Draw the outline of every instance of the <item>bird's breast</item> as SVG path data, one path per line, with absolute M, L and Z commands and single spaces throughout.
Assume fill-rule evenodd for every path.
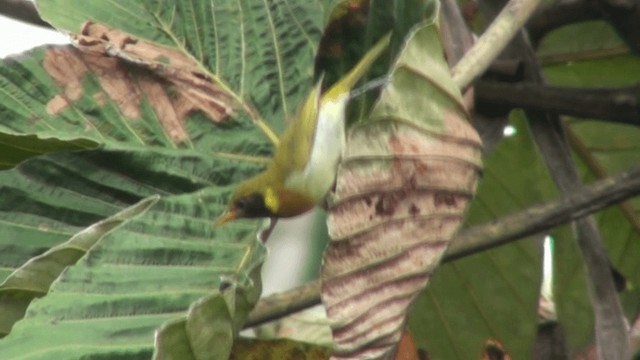
M 336 177 L 337 169 L 345 144 L 345 126 L 344 122 L 345 110 L 348 99 L 348 93 L 333 100 L 322 99 L 313 140 L 313 143 L 308 164 L 300 171 L 296 171 L 289 176 L 286 182 L 286 186 L 309 195 L 316 203 L 320 201 L 330 189 Z

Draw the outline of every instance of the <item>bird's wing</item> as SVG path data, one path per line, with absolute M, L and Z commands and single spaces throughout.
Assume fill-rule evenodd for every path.
M 317 124 L 321 95 L 321 90 L 322 78 L 317 84 L 313 87 L 299 110 L 294 122 L 290 125 L 282 136 L 278 147 L 274 156 L 274 163 L 281 167 L 282 174 L 286 176 L 290 173 L 304 170 L 309 160 L 313 146 L 314 136 Z

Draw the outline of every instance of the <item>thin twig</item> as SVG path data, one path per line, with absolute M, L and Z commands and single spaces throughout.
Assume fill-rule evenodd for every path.
M 471 255 L 535 234 L 540 233 L 559 225 L 582 218 L 592 213 L 640 194 L 640 167 L 635 167 L 613 178 L 608 178 L 597 182 L 565 197 L 546 204 L 533 206 L 517 213 L 503 217 L 490 224 L 475 226 L 463 231 L 456 237 L 446 253 L 444 261 L 451 261 L 463 257 Z
M 318 279 L 291 290 L 275 294 L 261 298 L 251 312 L 248 319 L 242 327 L 246 328 L 257 326 L 303 310 L 321 303 L 320 297 L 321 283 Z
M 454 83 L 460 88 L 464 89 L 468 86 L 485 71 L 504 48 L 509 41 L 515 36 L 539 4 L 541 0 L 511 0 L 507 4 L 479 39 L 472 49 L 451 70 Z
M 636 167 L 613 178 L 604 179 L 584 188 L 580 191 L 563 198 L 545 204 L 533 206 L 520 212 L 502 217 L 492 223 L 475 226 L 460 232 L 453 240 L 443 260 L 445 262 L 452 261 L 521 239 L 529 235 L 537 234 L 559 225 L 581 218 L 604 208 L 640 194 L 640 167 Z M 291 290 L 266 297 L 260 300 L 250 314 L 245 327 L 251 327 L 280 318 L 312 306 L 320 304 L 320 282 L 317 280 Z
M 457 0 L 442 0 L 440 9 L 441 13 L 440 28 L 441 37 L 447 60 L 451 67 L 460 61 L 473 45 L 473 36 L 468 28 L 464 19 L 461 13 Z

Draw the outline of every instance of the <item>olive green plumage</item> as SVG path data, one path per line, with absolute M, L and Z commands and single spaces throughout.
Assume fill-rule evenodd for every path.
M 290 217 L 306 212 L 322 200 L 331 187 L 335 179 L 338 164 L 344 147 L 345 137 L 345 111 L 350 91 L 389 44 L 390 35 L 386 35 L 373 46 L 363 57 L 356 66 L 324 93 L 321 94 L 322 79 L 312 88 L 299 109 L 295 119 L 289 126 L 281 138 L 273 158 L 263 172 L 239 184 L 232 197 L 227 210 L 218 220 L 218 225 L 243 217 Z

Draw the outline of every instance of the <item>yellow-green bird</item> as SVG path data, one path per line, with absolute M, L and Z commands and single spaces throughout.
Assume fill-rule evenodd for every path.
M 330 189 L 335 179 L 338 165 L 345 143 L 345 111 L 352 88 L 387 47 L 389 43 L 390 35 L 386 35 L 367 52 L 355 67 L 328 90 L 321 95 L 321 80 L 313 87 L 299 110 L 296 118 L 290 125 L 282 136 L 274 156 L 264 171 L 238 185 L 225 212 L 216 220 L 218 226 L 239 218 L 288 217 L 299 215 L 309 210 L 321 201 Z

